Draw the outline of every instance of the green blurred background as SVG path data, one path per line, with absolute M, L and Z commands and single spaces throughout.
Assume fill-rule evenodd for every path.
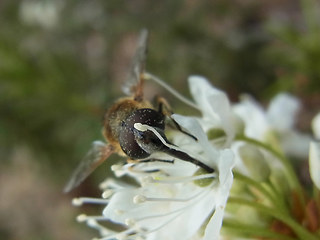
M 241 93 L 249 93 L 264 103 L 279 91 L 287 91 L 297 95 L 305 105 L 298 123 L 299 128 L 308 131 L 311 117 L 319 110 L 320 68 L 320 15 L 319 0 L 265 0 L 261 1 L 245 0 L 185 1 L 177 0 L 151 1 L 145 0 L 117 1 L 89 0 L 50 0 L 45 1 L 35 0 L 1 0 L 0 5 L 0 230 L 0 239 L 62 239 L 89 239 L 98 234 L 75 222 L 75 216 L 83 211 L 94 212 L 88 207 L 81 209 L 71 207 L 70 202 L 73 196 L 99 196 L 98 183 L 103 180 L 110 165 L 119 159 L 115 156 L 100 168 L 79 188 L 67 195 L 62 194 L 63 187 L 73 169 L 88 149 L 92 140 L 102 140 L 101 131 L 103 113 L 113 100 L 122 95 L 121 83 L 125 79 L 140 28 L 148 28 L 150 33 L 147 67 L 148 71 L 164 79 L 172 86 L 188 96 L 187 77 L 192 74 L 203 75 L 210 79 L 214 85 L 226 91 L 234 102 Z M 167 97 L 177 114 L 186 108 L 171 96 L 151 83 L 146 86 L 150 96 L 157 93 Z

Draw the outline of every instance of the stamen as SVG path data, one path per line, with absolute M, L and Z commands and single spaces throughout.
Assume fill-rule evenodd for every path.
M 134 231 L 134 230 L 130 228 L 122 232 L 120 232 L 114 233 L 104 237 L 100 238 L 96 238 L 93 240 L 116 240 L 114 239 L 121 240 L 131 240 L 133 236 L 136 237 L 136 231 Z M 136 240 L 139 238 L 135 238 Z
M 111 169 L 117 177 L 121 177 L 126 174 L 130 175 L 130 173 L 132 172 L 131 168 L 137 163 L 128 163 L 124 165 L 113 165 L 112 164 Z
M 85 197 L 81 198 L 75 198 L 72 200 L 72 204 L 75 206 L 80 206 L 84 204 L 101 204 L 106 205 L 110 202 L 108 200 L 104 199 L 96 198 L 92 198 Z
M 122 165 L 114 164 L 116 165 L 112 165 L 111 168 L 111 169 L 117 177 L 120 177 L 126 174 L 127 170 L 123 165 Z
M 123 184 L 119 184 L 118 182 L 111 178 L 109 178 L 107 179 L 100 184 L 99 186 L 101 189 L 116 188 L 123 188 L 127 187 L 127 186 Z
M 116 171 L 122 170 L 122 167 L 124 166 L 117 164 L 115 164 L 111 166 L 111 170 L 115 172 Z
M 186 202 L 198 196 L 200 194 L 198 193 L 194 196 L 192 196 L 188 198 L 159 198 L 147 197 L 142 195 L 138 195 L 134 196 L 133 201 L 136 205 L 137 204 L 143 203 L 147 201 L 165 202 Z
M 101 236 L 109 237 L 112 236 L 113 236 L 117 233 L 113 231 L 108 229 L 100 224 L 96 221 L 93 219 L 91 219 L 87 221 L 87 225 L 90 227 L 95 229 L 99 231 Z M 96 239 L 98 238 L 93 238 Z M 113 239 L 115 238 L 110 238 Z
M 146 176 L 140 179 L 141 185 L 144 186 L 149 183 L 154 183 L 155 181 L 155 180 L 152 176 L 148 175 L 149 176 Z
M 136 225 L 136 221 L 133 219 L 129 218 L 125 220 L 125 224 L 130 227 L 132 227 Z
M 168 177 L 161 179 L 155 179 L 150 176 L 149 177 L 148 179 L 144 179 L 144 180 L 149 182 L 150 183 L 159 183 L 168 184 L 177 183 L 192 182 L 196 180 L 207 179 L 211 178 L 215 178 L 217 174 L 215 173 L 212 173 L 208 174 L 204 174 L 195 176 L 187 177 Z
M 139 204 L 145 202 L 147 198 L 145 196 L 141 195 L 136 195 L 135 197 L 134 195 L 133 201 L 135 204 Z
M 190 106 L 198 110 L 199 111 L 201 111 L 197 105 L 182 95 L 167 84 L 164 81 L 157 77 L 149 73 L 144 73 L 143 76 L 144 79 L 148 80 L 152 80 L 159 84 L 159 85 L 163 87 L 167 90 L 177 98 L 181 101 Z
M 167 221 L 156 228 L 151 230 L 145 231 L 143 232 L 139 231 L 135 234 L 138 236 L 145 235 L 151 233 L 160 229 L 165 226 L 169 223 L 175 219 L 187 209 L 188 209 L 193 205 L 197 198 L 202 198 L 205 193 L 206 195 L 207 191 L 203 191 L 195 195 L 193 201 L 182 207 L 173 211 L 167 213 L 154 215 L 145 216 L 140 218 L 137 218 L 134 220 L 136 224 L 137 223 L 141 221 L 151 219 L 164 217 L 172 215 L 174 216 Z
M 108 219 L 108 218 L 98 215 L 100 216 L 87 216 L 86 214 L 82 214 L 78 216 L 77 219 L 78 222 L 87 222 L 90 223 L 88 222 L 92 220 L 99 221 L 107 221 Z
M 143 161 L 137 160 L 137 162 L 128 169 L 128 174 L 132 173 L 136 173 L 140 175 L 147 175 L 147 176 L 153 173 L 161 173 L 165 175 L 167 175 L 163 169 L 163 167 L 157 164 L 156 167 L 153 165 L 149 165 L 149 163 L 153 163 L 155 162 L 159 163 L 163 162 L 168 163 L 168 162 L 173 164 L 174 160 L 167 160 L 157 159 L 153 161 L 154 158 L 150 158 L 149 161 Z M 168 165 L 163 165 L 166 166 Z
M 137 233 L 137 235 L 146 235 L 153 232 L 157 231 L 165 226 L 175 219 L 180 214 L 176 215 L 165 222 L 159 226 L 151 230 L 146 231 L 142 233 Z
M 150 197 L 146 198 L 146 201 L 150 201 L 165 202 L 185 202 L 190 200 L 191 199 L 175 198 L 148 198 Z
M 205 194 L 208 192 L 203 190 L 202 191 L 189 198 L 184 199 L 162 198 L 149 198 L 145 196 L 141 195 L 137 195 L 133 198 L 135 203 L 142 203 L 146 201 L 176 201 L 181 202 L 181 201 L 185 202 L 186 201 L 193 200 L 193 201 L 182 207 L 171 212 L 162 214 L 145 216 L 137 219 L 131 219 L 129 218 L 125 220 L 125 224 L 130 228 L 122 232 L 114 233 L 110 234 L 110 231 L 103 235 L 101 235 L 105 237 L 95 240 L 105 240 L 124 239 L 122 240 L 134 239 L 138 240 L 139 238 L 144 239 L 145 235 L 156 231 L 162 228 L 171 222 L 184 212 L 184 210 L 190 208 L 198 198 L 202 198 L 204 193 Z M 137 223 L 144 220 L 157 218 L 160 217 L 170 216 L 171 215 L 173 216 L 159 226 L 153 229 L 148 230 L 146 229 L 140 229 Z M 87 221 L 88 225 L 90 220 L 94 224 L 93 228 L 99 228 L 100 231 L 102 231 L 104 227 L 98 224 L 95 219 L 101 219 L 101 216 L 97 216 L 87 217 L 84 216 L 80 218 L 91 218 Z M 119 213 L 124 211 L 119 210 Z
M 87 217 L 86 219 L 87 215 L 83 214 L 80 215 L 76 217 L 78 218 L 76 218 L 78 222 L 82 222 L 86 221 Z
M 111 197 L 116 191 L 111 189 L 109 189 L 107 190 L 102 193 L 102 197 L 103 199 L 107 199 Z

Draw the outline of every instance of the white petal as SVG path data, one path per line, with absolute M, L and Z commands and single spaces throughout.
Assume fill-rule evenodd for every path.
M 218 164 L 217 163 L 217 162 L 219 155 L 218 151 L 213 148 L 213 147 L 208 141 L 207 137 L 203 131 L 200 125 L 195 118 L 182 116 L 182 115 L 175 114 L 172 116 L 176 122 L 184 128 L 188 130 L 189 134 L 190 133 L 197 138 L 197 141 L 194 141 L 194 146 L 197 146 L 198 149 L 204 153 L 205 158 L 204 158 L 200 156 L 199 157 L 204 163 L 209 165 L 209 166 L 213 167 Z
M 222 224 L 223 217 L 224 213 L 224 207 L 220 206 L 221 207 L 217 207 L 214 214 L 207 225 L 203 239 L 204 240 L 208 240 L 219 239 L 220 231 Z
M 316 186 L 319 190 L 320 188 L 320 142 L 316 142 L 314 141 L 310 143 L 309 162 L 309 169 L 312 181 Z
M 153 234 L 152 240 L 167 239 L 165 240 L 187 239 L 191 239 L 191 237 L 195 235 L 209 215 L 211 210 L 214 208 L 215 202 L 215 196 L 209 192 L 206 193 L 209 193 L 195 201 L 184 205 L 185 209 L 182 214 L 177 217 L 163 228 Z M 149 240 L 149 235 L 147 239 Z
M 233 109 L 235 113 L 236 114 L 244 121 L 245 125 L 245 132 L 246 136 L 253 138 L 262 140 L 264 136 L 264 135 L 269 128 L 269 125 L 267 121 L 266 115 L 263 108 L 249 96 L 247 95 L 243 95 L 242 98 L 241 102 L 238 104 L 234 105 Z
M 281 144 L 284 151 L 284 152 L 290 156 L 301 158 L 306 158 L 308 155 L 309 148 L 309 144 L 311 140 L 311 136 L 296 131 L 290 130 L 288 132 L 284 133 L 280 136 Z
M 137 207 L 136 203 L 135 205 L 132 199 L 139 193 L 137 190 L 133 189 L 127 189 L 125 190 L 124 190 L 114 194 L 110 200 L 110 202 L 107 206 L 103 211 L 103 215 L 108 218 L 115 222 L 124 224 L 126 219 L 128 218 L 128 213 L 126 212 L 130 209 L 133 209 Z
M 312 121 L 312 129 L 315 137 L 320 140 L 320 111 L 314 118 Z
M 298 99 L 289 94 L 285 93 L 280 93 L 274 97 L 269 105 L 269 107 L 267 113 L 268 120 L 273 127 L 275 129 L 281 132 L 281 131 L 285 131 L 293 128 L 295 119 L 300 108 L 300 103 Z
M 221 161 L 219 161 L 219 172 L 220 170 L 219 179 L 220 185 L 216 194 L 215 192 L 216 198 L 216 207 L 215 211 L 208 224 L 206 228 L 205 233 L 203 240 L 219 239 L 220 231 L 222 224 L 223 219 L 224 211 L 229 194 L 229 192 L 233 182 L 233 178 L 232 169 L 234 165 L 233 153 L 229 150 L 224 150 L 221 154 Z
M 235 132 L 234 127 L 232 121 L 232 115 L 231 110 L 230 103 L 226 94 L 222 91 L 216 88 L 209 83 L 207 79 L 199 76 L 190 76 L 188 80 L 189 82 L 190 91 L 194 99 L 201 110 L 203 115 L 203 121 L 207 123 L 206 129 L 203 129 L 206 131 L 210 128 L 221 128 L 226 132 L 229 142 L 234 136 Z
M 220 158 L 219 171 L 221 171 L 219 182 L 223 182 L 226 180 L 227 176 L 230 177 L 229 175 L 234 166 L 235 163 L 233 151 L 229 149 L 226 149 L 221 151 Z
M 210 105 L 207 100 L 208 96 L 217 95 L 223 93 L 223 92 L 215 88 L 210 84 L 206 78 L 199 76 L 190 76 L 188 79 L 190 91 L 197 105 L 202 108 L 206 109 L 208 107 L 210 110 Z

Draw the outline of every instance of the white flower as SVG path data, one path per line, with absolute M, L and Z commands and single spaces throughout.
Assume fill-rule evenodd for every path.
M 138 183 L 138 187 L 120 184 L 116 184 L 109 180 L 104 183 L 104 194 L 105 200 L 90 200 L 88 201 L 107 204 L 102 217 L 88 217 L 81 215 L 79 219 L 86 222 L 91 226 L 99 229 L 104 239 L 145 239 L 152 240 L 165 239 L 169 240 L 182 239 L 202 239 L 207 240 L 218 239 L 223 217 L 224 210 L 233 178 L 231 170 L 234 164 L 232 151 L 228 150 L 217 150 L 211 146 L 197 121 L 193 118 L 174 115 L 175 120 L 197 138 L 198 142 L 191 138 L 182 145 L 174 139 L 174 143 L 186 152 L 190 145 L 195 151 L 189 154 L 216 169 L 214 173 L 199 172 L 199 166 L 177 159 L 172 159 L 175 163 L 156 162 L 133 164 L 126 164 L 120 167 L 114 167 L 114 170 L 132 176 Z M 126 230 L 116 233 L 105 228 L 98 224 L 96 220 L 108 220 L 125 226 Z M 89 199 L 79 199 L 84 202 Z
M 57 25 L 59 16 L 59 13 L 61 6 L 60 2 L 50 1 L 40 1 L 35 0 L 31 1 L 22 1 L 21 5 L 20 6 L 20 17 L 22 21 L 30 25 L 39 25 L 43 27 L 44 28 L 50 29 Z
M 310 143 L 309 160 L 309 168 L 311 179 L 318 189 L 320 189 L 320 143 L 314 141 Z
M 319 141 L 320 139 L 320 113 L 319 113 L 313 118 L 312 123 L 312 127 L 313 133 L 316 139 L 317 138 Z
M 228 113 L 221 107 L 228 107 L 228 102 L 223 93 L 214 89 L 201 78 L 191 78 L 190 85 L 198 88 L 193 90 L 194 97 L 200 94 L 203 98 L 196 98 L 197 105 L 208 104 L 201 108 L 204 117 L 200 119 L 178 115 L 173 115 L 174 120 L 184 129 L 198 139 L 196 140 L 179 132 L 175 132 L 170 140 L 174 145 L 167 144 L 174 148 L 186 153 L 209 167 L 214 169 L 214 173 L 208 173 L 196 165 L 162 153 L 153 154 L 151 158 L 159 159 L 155 161 L 134 163 L 128 163 L 124 165 L 118 165 L 111 167 L 117 177 L 127 175 L 133 178 L 137 184 L 133 185 L 108 179 L 101 185 L 104 191 L 102 199 L 81 198 L 74 201 L 75 205 L 87 202 L 105 204 L 102 216 L 90 216 L 80 215 L 78 219 L 86 222 L 90 226 L 99 230 L 103 240 L 119 239 L 124 240 L 140 239 L 155 240 L 165 239 L 170 240 L 182 239 L 189 240 L 206 240 L 219 239 L 220 229 L 222 224 L 225 206 L 233 180 L 232 169 L 234 165 L 234 156 L 230 149 L 219 150 L 209 142 L 203 129 L 204 125 L 209 127 L 220 126 L 227 132 L 231 130 L 224 128 Z M 123 230 L 118 232 L 110 230 L 98 222 L 106 220 L 121 225 Z M 154 132 L 161 141 L 165 142 L 161 135 L 157 133 L 155 129 L 147 125 L 135 124 L 135 128 L 141 131 L 149 130 Z M 214 102 L 213 107 L 208 103 L 212 101 L 221 101 L 221 104 Z M 213 111 L 220 108 L 217 114 Z M 210 98 L 205 101 L 205 97 Z
M 272 99 L 267 110 L 264 110 L 262 106 L 256 102 L 249 96 L 244 96 L 241 102 L 234 105 L 233 110 L 244 122 L 245 126 L 245 135 L 248 137 L 263 141 L 270 142 L 268 138 L 273 134 L 278 138 L 282 148 L 287 154 L 299 157 L 306 157 L 308 153 L 309 144 L 311 137 L 305 134 L 303 134 L 294 129 L 294 125 L 300 106 L 300 102 L 294 97 L 285 93 L 280 93 Z
M 313 182 L 319 190 L 320 188 L 320 142 L 318 141 L 311 141 L 310 143 L 309 156 L 309 170 L 311 178 Z M 312 123 L 312 127 L 313 133 L 316 139 L 320 141 L 320 113 L 319 113 L 313 118 Z

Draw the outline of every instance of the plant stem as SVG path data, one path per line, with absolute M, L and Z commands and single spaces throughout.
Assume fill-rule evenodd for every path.
M 303 189 L 292 166 L 286 157 L 281 153 L 280 153 L 273 148 L 271 146 L 260 141 L 252 138 L 247 137 L 243 135 L 237 135 L 235 140 L 242 141 L 243 141 L 260 147 L 266 150 L 272 154 L 278 159 L 280 160 L 284 167 L 285 171 L 284 173 L 286 174 L 288 181 L 292 189 L 299 194 L 300 199 L 302 203 L 304 203 L 303 190 Z
M 275 239 L 288 240 L 296 240 L 296 238 L 294 238 L 275 232 L 265 227 L 262 227 L 254 225 L 244 224 L 237 221 L 229 220 L 231 219 L 227 219 L 223 221 L 223 228 L 227 230 L 229 232 L 234 233 L 238 237 L 242 236 L 243 237 L 255 238 L 259 237 Z
M 243 182 L 254 187 L 262 193 L 263 193 L 266 198 L 268 198 L 273 205 L 274 206 L 280 211 L 284 211 L 288 212 L 286 207 L 283 201 L 279 201 L 279 197 L 276 195 L 279 195 L 275 192 L 271 192 L 269 191 L 273 189 L 271 187 L 270 190 L 266 189 L 262 184 L 258 182 L 253 179 L 246 176 L 238 172 L 234 172 L 234 177 L 235 179 Z
M 312 240 L 318 240 L 318 239 L 315 235 L 311 234 L 308 230 L 304 228 L 292 218 L 292 216 L 285 214 L 283 214 L 283 212 L 278 211 L 273 208 L 268 207 L 256 202 L 249 201 L 245 199 L 233 197 L 229 197 L 228 204 L 233 204 L 246 205 L 254 208 L 261 212 L 262 212 L 275 218 L 279 220 L 284 223 L 291 228 L 291 230 L 295 232 L 298 237 L 302 240 L 307 240 L 305 239 Z

